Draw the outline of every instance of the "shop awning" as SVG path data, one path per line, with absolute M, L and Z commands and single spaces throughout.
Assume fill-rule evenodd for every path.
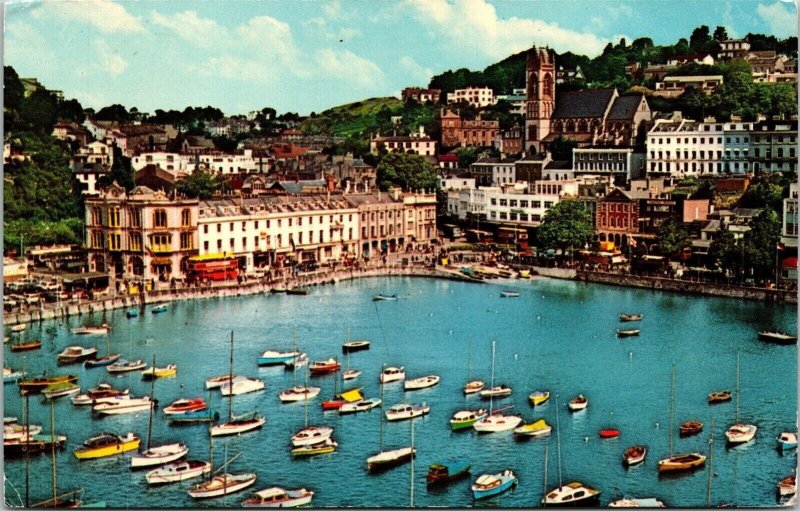
M 781 264 L 782 269 L 794 269 L 796 270 L 798 266 L 798 261 L 797 257 L 791 257 L 784 259 Z
M 151 259 L 151 264 L 154 265 L 168 265 L 172 264 L 172 260 L 170 258 L 166 257 L 155 257 Z

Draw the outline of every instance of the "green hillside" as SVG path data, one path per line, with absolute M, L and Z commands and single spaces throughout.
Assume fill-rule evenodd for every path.
M 370 132 L 377 131 L 382 128 L 385 132 L 389 125 L 391 116 L 399 114 L 403 108 L 403 104 L 400 100 L 390 97 L 372 98 L 357 102 L 338 106 L 307 118 L 300 124 L 300 131 L 309 134 L 316 134 L 325 133 L 345 137 L 356 137 L 364 135 L 369 136 Z

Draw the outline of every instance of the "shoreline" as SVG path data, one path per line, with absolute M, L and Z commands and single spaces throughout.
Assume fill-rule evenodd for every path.
M 4 313 L 4 324 L 8 326 L 38 322 L 120 309 L 139 308 L 155 303 L 271 293 L 275 289 L 324 285 L 363 278 L 395 276 L 434 278 L 481 284 L 482 282 L 462 275 L 458 270 L 450 270 L 440 266 L 435 267 L 412 265 L 407 266 L 394 265 L 371 268 L 322 272 L 291 279 L 279 279 L 268 282 L 262 281 L 222 283 L 209 286 L 188 287 L 150 291 L 135 295 L 127 295 L 69 304 L 58 307 L 45 307 L 22 312 Z M 721 297 L 784 304 L 798 304 L 798 297 L 795 291 L 739 287 L 680 280 L 558 268 L 526 267 L 535 272 L 534 277 L 553 278 L 563 280 L 678 293 L 687 295 Z
M 337 283 L 346 280 L 375 277 L 399 276 L 434 278 L 476 283 L 476 281 L 458 273 L 445 270 L 440 267 L 391 265 L 364 269 L 322 272 L 290 279 L 278 279 L 268 282 L 260 280 L 241 283 L 236 282 L 216 284 L 209 286 L 187 287 L 149 291 L 134 295 L 124 295 L 77 303 L 72 303 L 58 307 L 40 307 L 23 312 L 3 313 L 4 326 L 40 322 L 74 316 L 90 315 L 120 309 L 140 308 L 146 305 L 166 302 L 250 295 L 271 293 L 273 289 L 300 288 Z

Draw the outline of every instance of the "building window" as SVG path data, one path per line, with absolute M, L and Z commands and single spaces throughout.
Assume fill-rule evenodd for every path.
M 167 215 L 166 210 L 160 209 L 153 212 L 153 221 L 154 227 L 159 228 L 167 228 Z
M 159 234 L 157 235 L 151 235 L 151 246 L 153 252 L 171 252 L 171 236 L 167 234 Z
M 232 232 L 234 231 L 234 223 L 232 222 L 230 222 L 229 227 L 229 231 Z
M 545 209 L 549 209 L 553 206 L 553 202 L 551 201 L 545 201 L 544 203 L 544 207 Z
M 193 249 L 193 236 L 191 232 L 183 232 L 180 236 L 181 250 L 188 250 Z
M 142 237 L 140 233 L 131 233 L 129 236 L 129 250 L 134 251 L 142 251 Z
M 109 207 L 108 212 L 108 227 L 120 227 L 120 207 L 116 206 L 114 207 Z
M 121 234 L 117 233 L 110 233 L 108 237 L 109 246 L 109 250 L 115 250 L 113 251 L 121 250 Z
M 221 223 L 219 223 L 215 226 L 217 227 L 217 232 L 220 233 L 221 233 Z
M 208 241 L 204 241 L 204 252 L 206 252 L 206 254 L 209 250 L 209 243 Z
M 141 210 L 138 208 L 131 208 L 129 213 L 130 215 L 130 223 L 131 227 L 137 227 L 137 228 L 141 227 Z
M 242 248 L 243 250 L 247 250 L 247 239 L 248 238 L 244 237 L 242 239 Z
M 220 251 L 222 250 L 222 240 L 217 240 L 217 250 Z
M 184 227 L 190 227 L 191 225 L 191 213 L 190 209 L 183 209 L 181 213 L 181 226 Z
M 232 252 L 234 250 L 235 244 L 235 240 L 234 238 L 230 238 L 229 241 L 229 246 Z

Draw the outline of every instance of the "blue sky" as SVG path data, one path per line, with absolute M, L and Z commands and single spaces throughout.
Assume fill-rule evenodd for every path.
M 672 43 L 700 24 L 725 26 L 732 37 L 758 32 L 784 37 L 797 34 L 796 5 L 788 0 L 423 0 L 387 0 L 139 1 L 81 0 L 30 1 L 18 0 L 5 4 L 4 64 L 14 66 L 20 76 L 35 76 L 49 88 L 64 90 L 65 96 L 77 98 L 84 106 L 98 108 L 116 102 L 145 111 L 211 105 L 221 108 L 228 115 L 268 107 L 305 114 L 367 97 L 397 95 L 404 86 L 426 85 L 433 74 L 462 67 L 479 69 L 534 44 L 595 56 L 608 42 L 649 36 L 657 43 Z

